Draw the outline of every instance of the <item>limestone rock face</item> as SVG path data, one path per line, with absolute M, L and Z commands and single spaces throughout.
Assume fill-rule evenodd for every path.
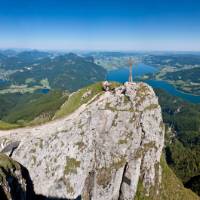
M 164 143 L 164 131 L 160 106 L 152 88 L 146 84 L 142 83 L 126 83 L 112 91 L 108 91 L 96 96 L 89 102 L 83 105 L 69 116 L 38 127 L 19 129 L 2 133 L 0 140 L 7 144 L 12 143 L 16 141 L 20 142 L 18 147 L 12 154 L 13 158 L 24 165 L 29 171 L 36 193 L 51 197 L 75 199 L 79 196 L 86 200 L 115 200 L 119 199 L 124 200 L 133 200 L 135 196 L 139 179 L 143 181 L 142 182 L 148 196 L 150 188 L 156 184 L 156 181 L 161 179 L 159 163 Z M 16 136 L 11 138 L 12 133 Z

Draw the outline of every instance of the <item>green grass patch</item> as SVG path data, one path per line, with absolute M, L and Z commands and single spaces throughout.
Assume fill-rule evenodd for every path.
M 103 91 L 102 88 L 102 84 L 103 83 L 99 82 L 97 83 L 96 83 L 87 87 L 83 88 L 72 94 L 68 100 L 64 103 L 60 109 L 60 110 L 57 111 L 54 118 L 57 118 L 69 115 L 70 114 L 73 112 L 83 104 L 86 103 L 94 97 L 94 96 Z M 88 97 L 87 94 L 84 98 L 84 94 L 85 94 L 88 93 Z
M 0 130 L 7 130 L 17 128 L 21 126 L 17 124 L 7 123 L 9 122 L 0 121 Z
M 64 174 L 69 175 L 67 174 L 77 173 L 77 168 L 80 167 L 80 163 L 82 163 L 74 158 L 71 158 L 67 156 L 66 159 L 66 163 L 64 171 Z
M 47 94 L 40 94 L 36 93 L 32 94 L 14 94 L 15 98 L 14 99 L 12 95 L 7 95 L 3 98 L 3 97 L 0 98 L 0 102 L 4 103 L 3 106 L 0 106 L 0 110 L 2 110 L 1 117 L 0 125 L 0 129 L 4 130 L 11 129 L 28 125 L 35 125 L 43 123 L 48 121 L 51 120 L 55 113 L 66 100 L 69 96 L 61 91 L 51 91 Z M 7 100 L 5 97 L 8 97 Z

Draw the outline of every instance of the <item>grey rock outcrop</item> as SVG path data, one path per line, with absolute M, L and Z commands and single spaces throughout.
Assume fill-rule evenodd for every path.
M 14 131 L 15 137 L 10 137 L 13 131 L 2 132 L 0 139 L 8 144 L 15 141 L 20 141 L 18 148 L 14 151 L 12 157 L 25 166 L 29 171 L 34 184 L 35 192 L 46 196 L 74 199 L 81 195 L 82 199 L 87 200 L 115 200 L 119 199 L 124 200 L 133 200 L 136 192 L 139 179 L 141 179 L 147 196 L 151 187 L 154 186 L 156 181 L 161 179 L 161 169 L 159 166 L 160 159 L 164 142 L 164 128 L 162 119 L 160 106 L 152 88 L 143 83 L 125 83 L 124 85 L 117 88 L 113 91 L 108 91 L 96 96 L 86 104 L 83 105 L 68 117 L 48 123 L 44 125 L 32 128 L 18 129 Z
M 17 162 L 5 155 L 0 153 L 0 199 L 3 200 L 34 200 L 34 195 L 33 186 L 28 172 L 26 168 L 25 168 Z

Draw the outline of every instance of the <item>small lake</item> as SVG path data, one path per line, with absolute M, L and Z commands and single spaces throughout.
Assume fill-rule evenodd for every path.
M 200 96 L 197 96 L 185 93 L 178 90 L 172 85 L 166 82 L 167 81 L 149 80 L 144 81 L 154 88 L 159 88 L 164 90 L 173 95 L 181 98 L 187 101 L 194 103 L 200 103 Z M 107 76 L 107 80 L 110 81 L 115 81 L 123 83 L 127 81 L 128 79 L 129 73 L 129 69 L 127 66 L 126 68 L 122 68 L 108 72 Z M 155 73 L 157 70 L 156 68 L 148 65 L 142 64 L 137 65 L 139 66 L 133 66 L 133 72 L 132 70 L 133 79 L 137 77 L 143 76 L 143 75 L 151 73 Z
M 0 79 L 0 89 L 5 89 L 8 85 L 9 87 L 10 82 L 9 81 Z
M 51 89 L 45 88 L 41 88 L 43 89 L 38 89 L 36 92 L 40 94 L 48 94 L 50 90 Z
M 0 86 L 7 84 L 9 81 L 0 79 Z

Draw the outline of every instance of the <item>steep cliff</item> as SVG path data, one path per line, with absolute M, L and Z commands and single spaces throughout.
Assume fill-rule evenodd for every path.
M 34 195 L 33 187 L 28 171 L 21 165 L 12 159 L 5 155 L 0 153 L 0 199 L 3 200 L 26 200 L 31 199 Z
M 1 132 L 1 147 L 5 153 L 12 155 L 13 158 L 24 165 L 29 171 L 34 184 L 35 192 L 48 197 L 52 197 L 74 199 L 81 196 L 85 200 L 110 200 L 157 199 L 162 199 L 160 196 L 167 199 L 169 191 L 163 193 L 166 182 L 163 182 L 166 175 L 165 164 L 160 163 L 164 141 L 164 128 L 162 120 L 161 111 L 158 101 L 151 87 L 143 83 L 126 83 L 110 91 L 100 92 L 95 95 L 88 89 L 80 98 L 85 103 L 68 116 L 54 121 L 38 127 L 19 129 Z M 84 101 L 86 97 L 90 101 Z M 199 199 L 194 195 L 194 199 Z

